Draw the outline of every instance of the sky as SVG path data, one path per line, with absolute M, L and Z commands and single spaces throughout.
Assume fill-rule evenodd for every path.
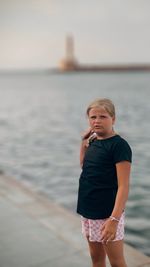
M 61 59 L 65 57 L 65 40 L 67 35 L 70 34 L 74 37 L 75 51 L 75 56 L 79 63 L 88 64 L 129 63 L 150 63 L 150 17 L 149 13 L 150 7 L 150 0 L 75 0 L 0 0 L 0 69 L 18 69 L 47 68 L 56 67 Z

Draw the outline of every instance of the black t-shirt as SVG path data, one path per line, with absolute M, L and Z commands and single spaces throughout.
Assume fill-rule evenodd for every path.
M 116 195 L 118 187 L 116 168 L 116 163 L 123 161 L 132 161 L 132 152 L 130 147 L 126 140 L 118 135 L 105 139 L 93 141 L 89 146 L 86 151 L 83 164 L 83 168 L 80 176 L 79 183 L 78 199 L 77 208 L 77 212 L 83 216 L 90 219 L 102 219 L 107 218 L 111 215 L 115 202 Z

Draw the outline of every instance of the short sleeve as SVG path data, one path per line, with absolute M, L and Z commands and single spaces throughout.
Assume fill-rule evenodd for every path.
M 128 143 L 123 139 L 122 139 L 117 143 L 116 143 L 113 149 L 113 161 L 115 164 L 122 161 L 127 161 L 132 162 L 132 151 Z

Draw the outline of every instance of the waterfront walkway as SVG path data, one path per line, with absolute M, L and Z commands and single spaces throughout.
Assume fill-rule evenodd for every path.
M 81 234 L 80 220 L 79 217 L 62 207 L 50 202 L 46 196 L 37 193 L 33 190 L 15 179 L 4 175 L 0 175 L 0 267 L 90 267 L 91 265 L 86 242 Z M 146 256 L 129 246 L 125 244 L 125 251 L 128 267 L 150 267 L 150 258 Z

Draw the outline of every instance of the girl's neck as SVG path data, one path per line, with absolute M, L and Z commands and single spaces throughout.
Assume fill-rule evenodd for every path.
M 107 139 L 116 135 L 118 134 L 115 132 L 114 133 L 114 129 L 112 132 L 106 135 L 98 135 L 97 133 L 97 138 L 98 140 Z

